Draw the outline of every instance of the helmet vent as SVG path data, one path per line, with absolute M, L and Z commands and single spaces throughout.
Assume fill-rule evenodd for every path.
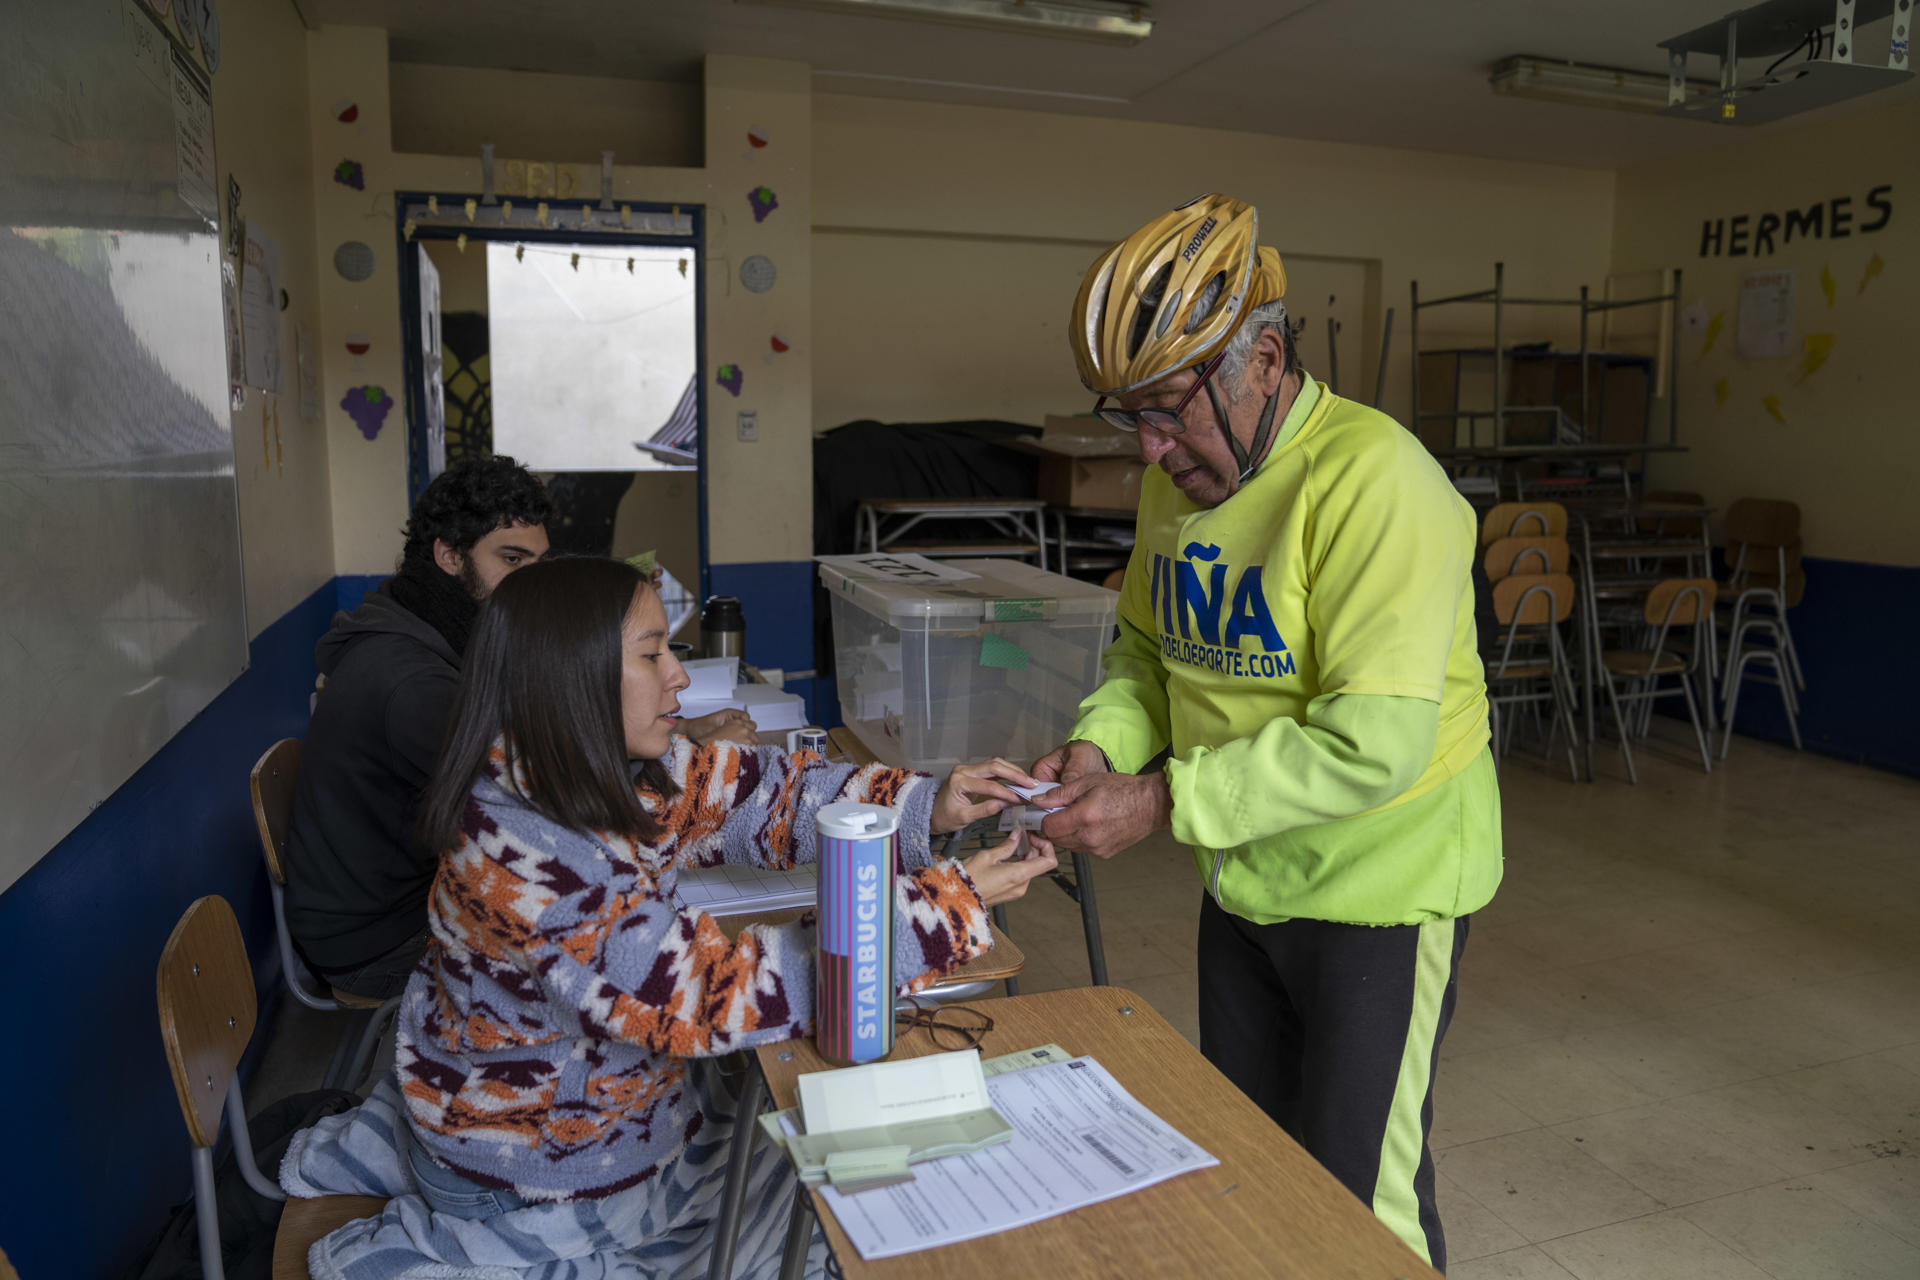
M 1170 260 L 1155 271 L 1141 291 L 1128 340 L 1127 354 L 1129 359 L 1136 357 L 1152 326 L 1154 316 L 1165 293 L 1172 274 L 1172 264 Z
M 1226 284 L 1225 272 L 1220 272 L 1213 276 L 1195 299 L 1184 332 L 1190 334 L 1200 327 L 1212 313 Z
M 1154 332 L 1156 340 L 1164 338 L 1179 308 L 1183 295 L 1182 291 L 1176 290 L 1160 309 L 1160 318 Z

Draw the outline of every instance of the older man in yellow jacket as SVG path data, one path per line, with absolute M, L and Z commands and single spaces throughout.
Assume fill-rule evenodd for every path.
M 1081 375 L 1107 421 L 1136 433 L 1147 474 L 1120 605 L 1120 634 L 1066 744 L 1035 763 L 1035 776 L 1063 783 L 1043 833 L 1066 846 L 1109 857 L 1162 828 L 1190 847 L 1204 886 L 1198 955 L 1202 1051 L 1427 1261 L 1446 1265 L 1427 1140 L 1433 1081 L 1470 914 L 1489 901 L 1501 876 L 1500 812 L 1472 599 L 1475 516 L 1416 438 L 1380 412 L 1343 400 L 1299 371 L 1283 302 L 1285 271 L 1276 250 L 1260 247 L 1254 207 L 1215 194 L 1156 219 L 1104 253 L 1087 273 L 1068 329 Z M 1164 771 L 1136 773 L 1170 747 Z

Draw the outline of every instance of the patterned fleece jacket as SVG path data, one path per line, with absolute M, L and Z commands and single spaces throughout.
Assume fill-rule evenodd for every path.
M 537 1201 L 601 1198 L 651 1178 L 672 1162 L 707 1122 L 689 1082 L 686 1061 L 810 1033 L 816 949 L 813 914 L 787 926 L 750 926 L 734 936 L 677 898 L 680 868 L 730 862 L 785 869 L 817 856 L 813 816 L 821 805 L 842 799 L 894 806 L 902 811 L 895 945 L 896 972 L 911 989 L 925 986 L 992 946 L 986 910 L 959 862 L 932 863 L 927 830 L 937 785 L 925 775 L 902 770 L 829 764 L 813 753 L 677 740 L 666 764 L 681 793 L 669 802 L 643 788 L 639 794 L 665 830 L 651 843 L 570 831 L 532 811 L 505 783 L 506 753 L 498 746 L 471 794 L 459 846 L 442 857 L 428 912 L 435 941 L 407 986 L 399 1017 L 395 1068 L 413 1135 L 434 1158 L 467 1178 Z

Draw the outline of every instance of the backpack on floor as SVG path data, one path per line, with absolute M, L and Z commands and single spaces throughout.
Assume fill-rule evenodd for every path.
M 228 1280 L 270 1280 L 274 1240 L 284 1203 L 259 1195 L 244 1180 L 228 1141 L 215 1169 L 215 1188 L 223 1264 Z M 293 1134 L 327 1116 L 339 1114 L 360 1104 L 361 1099 L 351 1091 L 323 1089 L 289 1096 L 267 1106 L 248 1120 L 257 1166 L 269 1179 L 275 1176 Z M 194 1200 L 190 1197 L 170 1209 L 168 1220 L 124 1280 L 203 1280 Z

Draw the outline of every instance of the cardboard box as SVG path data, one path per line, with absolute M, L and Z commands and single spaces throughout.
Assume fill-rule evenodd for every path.
M 1135 434 L 1116 429 L 1093 415 L 1069 416 L 1047 415 L 1041 436 L 1008 445 L 1039 456 L 1038 495 L 1053 506 L 1133 511 L 1137 509 L 1145 466 L 1139 459 Z

